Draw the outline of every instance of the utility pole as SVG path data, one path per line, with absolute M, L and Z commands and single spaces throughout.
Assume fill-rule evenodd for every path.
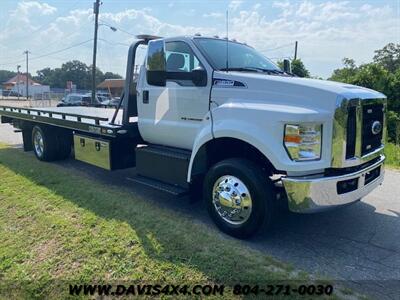
M 298 59 L 297 58 L 297 55 L 298 41 L 296 41 L 295 44 L 295 49 L 294 60 Z
M 17 97 L 19 101 L 20 94 L 20 90 L 19 86 L 20 82 L 20 70 L 21 66 L 19 65 L 17 65 L 17 93 L 18 93 Z
M 28 73 L 29 75 L 28 62 L 28 57 L 30 52 L 27 50 L 22 53 L 26 54 L 26 99 L 29 100 L 29 77 Z
M 100 0 L 96 0 L 96 2 L 94 2 L 94 9 L 95 19 L 94 38 L 93 54 L 92 73 L 92 98 L 91 100 L 93 105 L 95 103 L 96 93 L 96 65 L 97 45 L 98 25 L 98 19 L 100 3 Z

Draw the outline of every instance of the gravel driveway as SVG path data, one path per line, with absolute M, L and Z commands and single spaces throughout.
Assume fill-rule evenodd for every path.
M 244 243 L 250 246 L 291 264 L 310 273 L 321 275 L 337 280 L 345 280 L 347 285 L 375 298 L 386 299 L 400 299 L 400 172 L 387 169 L 384 184 L 361 201 L 353 205 L 329 212 L 309 215 L 302 215 L 287 213 L 282 213 L 274 227 L 270 232 L 258 236 Z M 64 167 L 73 168 L 108 184 L 128 186 L 135 193 L 168 208 L 181 211 L 192 216 L 195 221 L 210 223 L 201 203 L 190 203 L 184 199 L 177 199 L 171 196 L 131 182 L 126 178 L 134 174 L 134 169 L 123 170 L 110 173 L 94 167 L 72 160 L 57 163 Z M 21 134 L 14 133 L 11 126 L 2 124 L 0 128 L 0 141 L 12 144 L 21 144 Z

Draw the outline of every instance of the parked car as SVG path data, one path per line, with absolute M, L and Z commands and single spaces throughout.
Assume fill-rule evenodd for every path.
M 106 102 L 111 100 L 107 97 L 98 95 L 97 95 L 97 97 L 100 101 L 102 104 L 108 103 Z
M 100 91 L 96 92 L 96 94 L 97 96 L 105 99 L 110 100 L 111 98 L 110 94 L 107 92 L 101 91 Z
M 5 96 L 14 97 L 18 97 L 18 96 L 22 97 L 22 95 L 17 92 L 10 90 L 2 90 L 2 95 Z
M 120 100 L 120 97 L 117 97 L 113 98 L 109 100 L 107 100 L 101 103 L 103 104 L 107 107 L 113 108 L 117 108 L 119 104 Z
M 100 107 L 104 107 L 104 103 L 103 105 L 98 97 L 95 99 L 95 103 L 92 103 L 91 99 L 92 101 L 91 95 L 83 94 L 85 95 L 79 94 L 69 94 L 64 97 L 63 97 L 61 101 L 57 106 L 58 107 L 73 106 L 85 106 Z

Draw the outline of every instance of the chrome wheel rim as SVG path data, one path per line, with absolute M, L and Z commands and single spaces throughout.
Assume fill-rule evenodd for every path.
M 218 178 L 213 187 L 213 204 L 216 211 L 223 220 L 234 225 L 240 225 L 244 223 L 249 219 L 252 209 L 252 199 L 248 188 L 241 180 L 234 176 L 230 175 L 226 175 Z
M 40 157 L 43 155 L 44 149 L 44 143 L 42 134 L 38 131 L 35 132 L 34 141 L 34 146 L 36 154 Z

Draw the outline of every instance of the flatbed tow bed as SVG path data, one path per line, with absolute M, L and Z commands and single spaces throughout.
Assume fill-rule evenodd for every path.
M 64 159 L 70 155 L 72 148 L 76 159 L 110 170 L 131 167 L 135 165 L 135 147 L 141 140 L 137 124 L 137 117 L 131 116 L 128 124 L 122 125 L 124 110 L 120 109 L 88 107 L 53 107 L 35 108 L 0 106 L 1 123 L 11 123 L 22 132 L 24 148 L 25 151 L 34 151 L 39 160 L 50 161 Z M 42 150 L 38 151 L 41 146 Z
M 137 157 L 136 153 L 145 147 L 137 147 L 144 142 L 138 130 L 138 117 L 136 83 L 134 79 L 135 54 L 138 46 L 145 45 L 156 37 L 150 36 L 138 36 L 139 40 L 130 47 L 128 56 L 125 85 L 118 108 L 101 108 L 80 106 L 76 107 L 51 107 L 35 108 L 4 106 L 0 106 L 0 123 L 10 123 L 22 133 L 24 151 L 33 151 L 38 159 L 44 161 L 62 160 L 68 158 L 73 148 L 75 159 L 109 170 L 125 168 L 136 166 Z
M 64 128 L 84 132 L 112 137 L 117 137 L 118 131 L 122 129 L 122 120 L 123 110 L 119 110 L 113 123 L 111 122 L 116 109 L 88 107 L 56 107 L 34 108 L 28 108 L 4 106 L 0 106 L 0 113 L 3 123 L 8 123 L 9 119 L 16 119 L 35 122 Z M 138 122 L 136 117 L 130 117 L 130 124 L 133 125 Z M 136 126 L 129 126 L 132 128 Z

